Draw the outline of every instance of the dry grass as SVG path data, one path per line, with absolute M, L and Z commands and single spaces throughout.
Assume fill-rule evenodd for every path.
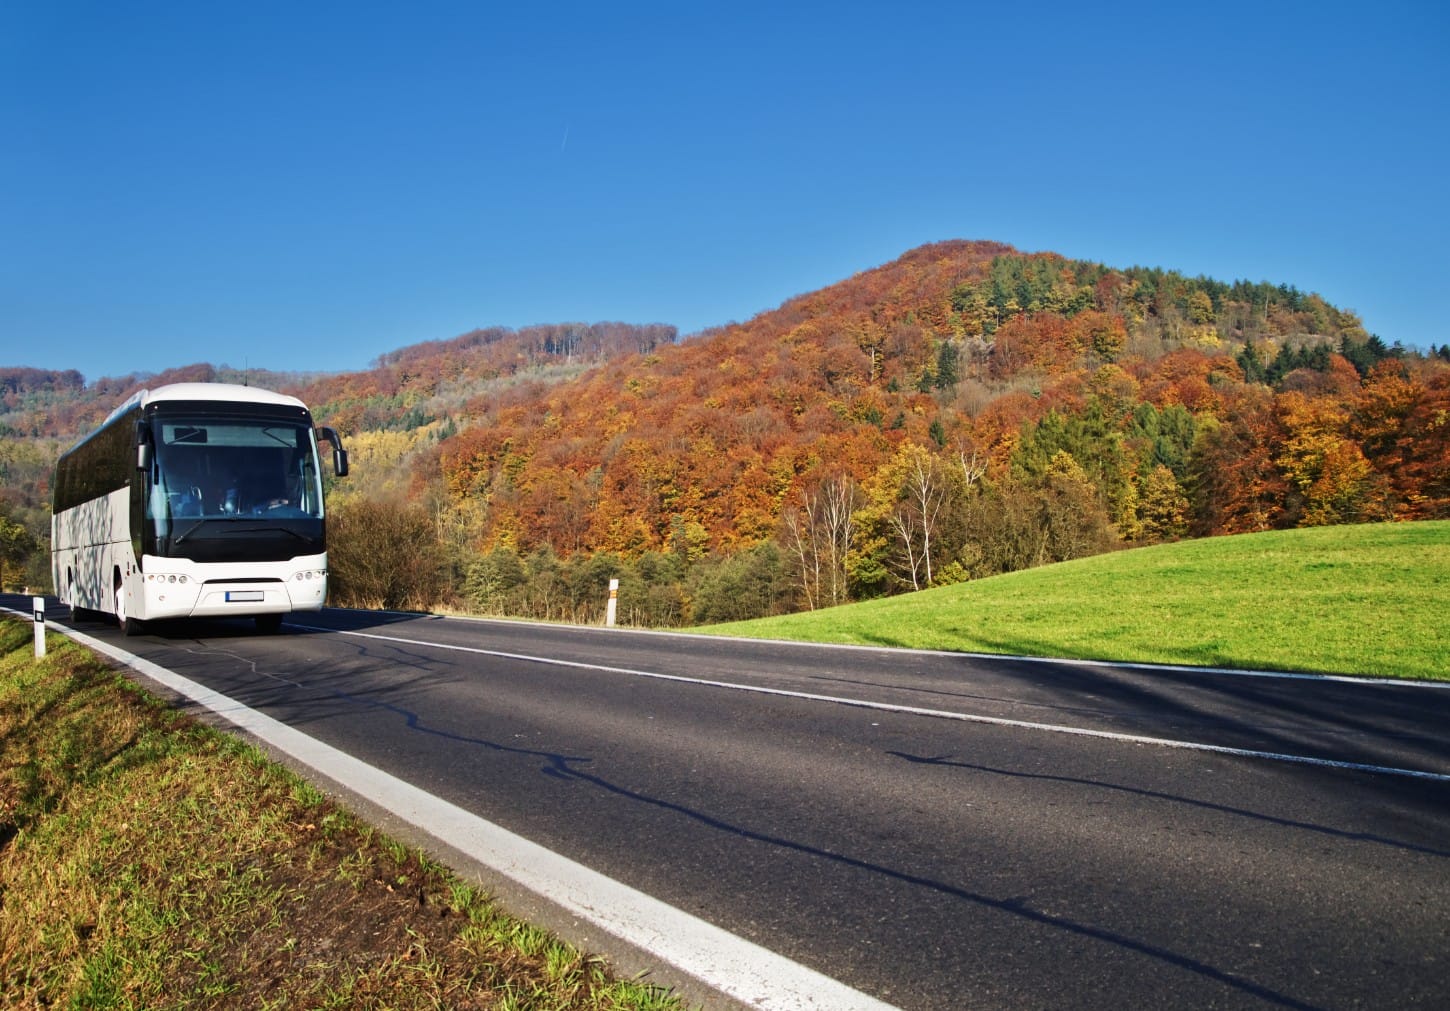
M 0 620 L 0 999 L 6 1007 L 137 1008 L 676 1008 L 673 997 L 639 981 L 615 981 L 602 963 L 509 916 L 441 866 L 381 836 L 248 746 L 172 712 L 70 642 L 51 636 L 46 660 L 32 659 L 30 623 Z

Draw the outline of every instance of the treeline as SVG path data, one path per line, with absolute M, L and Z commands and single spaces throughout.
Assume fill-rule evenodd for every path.
M 498 390 L 522 381 L 557 382 L 623 356 L 644 354 L 677 341 L 677 328 L 663 324 L 638 325 L 613 322 L 538 325 L 516 329 L 497 327 L 475 330 L 451 339 L 418 343 L 380 356 L 367 371 L 322 376 L 306 383 L 287 384 L 283 389 L 307 402 L 315 415 L 326 417 L 341 431 L 409 431 L 438 421 L 477 414 L 479 402 L 492 398 Z
M 0 367 L 0 397 L 6 398 L 7 405 L 12 402 L 9 398 L 36 392 L 77 391 L 85 386 L 83 375 L 77 370 L 54 371 L 23 367 Z
M 1387 358 L 1362 381 L 1347 360 L 1332 354 L 1327 371 L 1298 370 L 1278 389 L 1238 379 L 1233 360 L 1180 352 L 1142 383 L 1116 364 L 1100 367 L 1079 400 L 1060 387 L 1032 399 L 1053 401 L 1045 414 L 1007 435 L 1005 456 L 980 445 L 905 438 L 864 478 L 827 464 L 788 494 L 770 535 L 732 549 L 713 545 L 705 525 L 685 511 L 671 516 L 664 540 L 641 551 L 583 550 L 561 554 L 551 543 L 478 545 L 475 521 L 443 503 L 343 501 L 335 509 L 333 565 L 339 597 L 361 605 L 426 608 L 450 606 L 474 612 L 573 621 L 599 620 L 609 578 L 620 579 L 620 621 L 652 626 L 681 625 L 791 612 L 1001 573 L 1133 545 L 1199 536 L 1305 525 L 1450 517 L 1450 368 Z M 343 544 L 378 573 L 364 592 L 357 589 Z M 1214 397 L 1215 410 L 1186 406 L 1206 390 Z M 392 515 L 413 518 L 406 534 L 387 525 Z
M 346 499 L 332 509 L 329 525 L 333 602 L 365 608 L 429 610 L 448 607 L 479 614 L 594 624 L 604 619 L 611 579 L 619 579 L 619 622 L 646 627 L 669 627 L 701 622 L 723 621 L 793 610 L 796 597 L 786 560 L 771 541 L 730 556 L 692 556 L 686 549 L 646 553 L 632 558 L 606 553 L 562 557 L 547 545 L 523 555 L 503 545 L 478 554 L 441 533 L 436 514 L 420 502 L 382 502 L 360 496 Z
M 672 625 L 824 606 L 1163 540 L 1297 525 L 1450 516 L 1447 371 L 1443 357 L 1412 352 L 1365 333 L 1357 317 L 1287 285 L 1223 283 L 1156 270 L 1115 270 L 981 243 L 933 245 L 741 324 L 642 354 L 622 356 L 563 384 L 514 386 L 469 407 L 409 454 L 409 497 L 443 518 L 435 602 L 486 612 L 575 620 L 599 611 L 607 578 L 620 578 L 623 620 Z
M 174 383 L 199 382 L 225 382 L 279 389 L 295 386 L 303 380 L 299 374 L 237 369 L 198 362 L 157 373 L 138 372 L 118 377 L 103 377 L 87 383 L 78 371 L 53 372 L 24 368 L 0 370 L 0 377 L 9 377 L 7 382 L 0 382 L 0 435 L 23 439 L 57 439 L 73 442 L 96 427 L 117 405 L 139 390 Z
M 1338 339 L 1364 340 L 1367 336 L 1357 315 L 1337 309 L 1317 294 L 1303 292 L 1291 285 L 1239 280 L 1230 283 L 1159 268 L 1133 267 L 1121 270 L 1088 261 L 1070 260 L 1051 255 L 1012 255 L 996 256 L 985 279 L 962 285 L 952 293 L 952 304 L 967 329 L 991 335 L 1006 320 L 1025 314 L 1053 313 L 1067 318 L 1091 310 L 1122 318 L 1126 329 L 1159 337 L 1200 339 L 1207 334 L 1225 341 L 1313 334 Z
M 375 368 L 421 366 L 429 372 L 450 376 L 469 371 L 479 373 L 480 367 L 498 369 L 514 365 L 534 366 L 559 358 L 578 358 L 597 363 L 622 355 L 647 353 L 662 345 L 673 343 L 678 335 L 675 327 L 663 324 L 636 325 L 618 322 L 543 324 L 516 329 L 497 327 L 477 329 L 448 340 L 422 342 L 380 356 L 374 364 Z M 503 355 L 489 355 L 494 350 L 502 351 Z

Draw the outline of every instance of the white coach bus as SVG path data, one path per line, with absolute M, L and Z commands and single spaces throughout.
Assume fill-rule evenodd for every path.
M 264 390 L 227 384 L 185 383 L 137 393 L 116 409 L 99 429 L 59 458 L 53 487 L 52 570 L 57 595 L 81 618 L 96 611 L 111 614 L 126 634 L 136 634 L 147 621 L 185 617 L 253 616 L 259 631 L 274 632 L 289 612 L 320 610 L 326 598 L 327 564 L 322 484 L 317 445 L 319 438 L 332 444 L 334 473 L 347 474 L 347 455 L 335 430 L 315 427 L 307 407 L 297 399 Z

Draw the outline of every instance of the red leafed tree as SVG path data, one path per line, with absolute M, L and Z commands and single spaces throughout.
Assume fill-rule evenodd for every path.
M 1409 372 L 1402 363 L 1387 360 L 1376 367 L 1366 379 L 1354 408 L 1355 429 L 1370 463 L 1389 483 L 1395 517 L 1403 519 L 1450 518 L 1450 371 L 1440 366 L 1422 377 Z
M 1194 492 L 1195 516 L 1194 533 L 1202 535 L 1263 531 L 1281 525 L 1288 484 L 1275 459 L 1284 434 L 1270 389 L 1248 384 L 1227 395 L 1223 415 L 1205 420 L 1194 448 L 1191 469 Z

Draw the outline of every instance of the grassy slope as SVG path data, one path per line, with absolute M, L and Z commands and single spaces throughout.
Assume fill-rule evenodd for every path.
M 1450 679 L 1450 521 L 1330 527 L 1198 540 L 1129 551 L 812 613 L 719 626 L 708 631 L 724 634 L 964 651 L 1438 679 Z
M 666 993 L 637 981 L 612 981 L 602 964 L 503 912 L 438 865 L 374 832 L 251 748 L 163 707 L 77 646 L 52 633 L 44 661 L 31 657 L 32 623 L 0 618 L 0 1006 L 92 1008 L 455 1008 L 662 1009 L 679 1007 Z

